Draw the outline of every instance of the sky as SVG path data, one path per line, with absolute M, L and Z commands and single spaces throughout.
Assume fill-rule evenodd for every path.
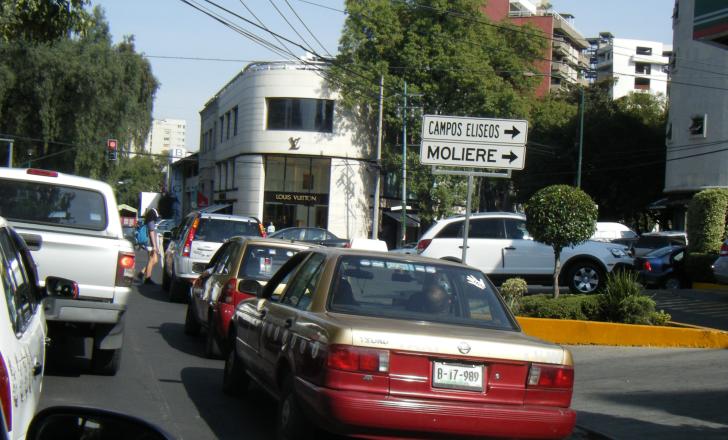
M 186 142 L 188 151 L 197 151 L 199 144 L 200 111 L 206 102 L 251 61 L 265 61 L 280 60 L 281 56 L 261 46 L 179 0 L 92 0 L 92 4 L 103 7 L 115 44 L 125 36 L 133 35 L 137 52 L 148 57 L 154 74 L 160 83 L 154 105 L 153 118 L 184 119 L 187 124 Z M 302 36 L 317 52 L 335 54 L 344 20 L 344 0 L 215 0 L 216 3 L 255 23 L 262 22 L 266 28 L 293 41 L 301 42 Z M 599 32 L 609 31 L 616 37 L 672 43 L 672 0 L 551 0 L 553 11 L 574 14 L 573 26 L 586 37 L 597 36 Z M 246 29 L 273 41 L 271 36 L 251 25 L 245 25 Z M 214 9 L 206 0 L 187 0 L 191 3 Z M 289 44 L 297 55 L 302 56 L 304 51 Z M 244 24 L 243 19 L 236 19 L 237 24 Z

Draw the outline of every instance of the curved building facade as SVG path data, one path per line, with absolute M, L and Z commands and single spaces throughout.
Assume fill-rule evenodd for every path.
M 233 214 L 255 216 L 267 226 L 271 223 L 278 229 L 295 226 L 312 226 L 326 228 L 342 238 L 365 237 L 371 227 L 371 204 L 374 172 L 372 151 L 367 141 L 357 142 L 356 127 L 338 106 L 338 96 L 322 77 L 323 63 L 270 62 L 250 64 L 207 102 L 201 112 L 201 131 L 199 165 L 199 190 L 210 204 L 230 204 Z

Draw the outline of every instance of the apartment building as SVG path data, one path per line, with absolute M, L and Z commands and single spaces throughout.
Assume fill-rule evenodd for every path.
M 482 9 L 483 13 L 492 20 L 497 22 L 508 21 L 517 25 L 529 24 L 541 30 L 546 38 L 547 46 L 542 58 L 535 61 L 535 66 L 544 77 L 536 90 L 537 96 L 543 96 L 554 90 L 562 89 L 568 84 L 587 84 L 586 72 L 590 66 L 586 49 L 590 47 L 589 43 L 579 31 L 573 25 L 574 18 L 571 14 L 558 13 L 542 7 L 530 0 L 489 0 Z
M 312 226 L 326 228 L 342 238 L 364 237 L 368 235 L 372 219 L 372 195 L 374 168 L 370 166 L 373 155 L 368 142 L 355 135 L 356 129 L 337 105 L 338 94 L 324 80 L 326 63 L 313 60 L 305 63 L 287 62 L 263 62 L 248 65 L 205 104 L 201 112 L 201 133 L 199 159 L 198 191 L 202 198 L 212 204 L 230 204 L 232 213 L 260 218 L 267 225 L 272 222 L 277 229 L 294 226 Z
M 590 61 L 595 75 L 593 79 L 597 81 L 614 80 L 610 91 L 613 99 L 617 99 L 634 92 L 665 96 L 667 95 L 668 73 L 668 66 L 672 52 L 672 46 L 658 42 L 619 38 L 615 38 L 610 32 L 603 32 L 597 37 L 588 39 L 593 55 Z
M 186 121 L 178 119 L 153 119 L 152 126 L 144 146 L 144 152 L 149 154 L 170 156 L 171 160 L 176 160 L 187 155 L 186 142 Z

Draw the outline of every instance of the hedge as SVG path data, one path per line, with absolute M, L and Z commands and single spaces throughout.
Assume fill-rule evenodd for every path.
M 708 253 L 715 253 L 719 251 L 726 232 L 726 213 L 728 209 L 728 189 L 708 189 L 695 194 L 688 205 L 687 232 L 689 238 L 688 249 L 689 253 L 703 254 Z

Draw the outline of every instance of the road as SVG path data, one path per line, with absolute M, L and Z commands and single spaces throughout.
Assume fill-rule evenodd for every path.
M 112 409 L 138 416 L 155 423 L 180 439 L 268 439 L 273 437 L 276 406 L 274 401 L 261 391 L 253 388 L 247 398 L 237 399 L 225 396 L 220 390 L 223 361 L 203 358 L 203 339 L 186 337 L 183 332 L 185 304 L 169 304 L 158 286 L 137 286 L 130 301 L 121 370 L 114 378 L 88 374 L 88 359 L 83 356 L 83 347 L 74 347 L 75 355 L 68 355 L 69 347 L 54 346 L 49 355 L 49 369 L 45 378 L 41 407 L 65 404 L 78 404 Z M 573 406 L 578 412 L 577 424 L 616 439 L 658 438 L 662 440 L 691 438 L 728 439 L 728 350 L 658 349 L 576 346 L 571 348 L 576 361 L 576 381 Z

